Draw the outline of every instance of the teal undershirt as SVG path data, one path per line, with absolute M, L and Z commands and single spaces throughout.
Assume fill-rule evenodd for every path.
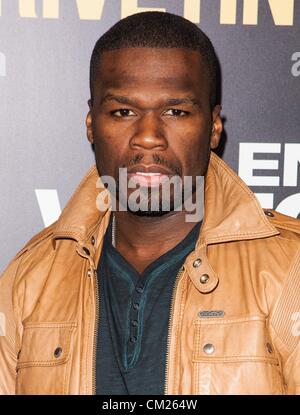
M 141 274 L 111 245 L 111 219 L 104 238 L 104 244 L 98 267 L 98 281 L 100 305 L 99 326 L 97 343 L 96 394 L 109 395 L 164 395 L 167 340 L 172 294 L 176 277 L 188 254 L 194 249 L 199 233 L 201 223 L 197 223 L 185 238 L 173 248 L 150 264 Z

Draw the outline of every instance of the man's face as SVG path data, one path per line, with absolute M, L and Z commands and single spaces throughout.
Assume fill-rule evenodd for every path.
M 150 178 L 153 186 L 161 186 L 161 180 L 167 176 L 179 175 L 182 179 L 186 176 L 204 176 L 208 165 L 210 148 L 216 148 L 220 138 L 222 123 L 219 115 L 221 107 L 217 106 L 211 111 L 210 104 L 210 88 L 206 67 L 199 52 L 178 48 L 125 48 L 103 53 L 98 68 L 99 74 L 94 86 L 94 103 L 89 102 L 90 109 L 86 119 L 88 141 L 94 144 L 97 169 L 100 175 L 113 176 L 116 181 L 119 176 L 119 168 L 124 167 L 132 171 L 128 178 L 134 176 L 141 185 L 150 183 Z M 133 190 L 128 189 L 128 197 Z

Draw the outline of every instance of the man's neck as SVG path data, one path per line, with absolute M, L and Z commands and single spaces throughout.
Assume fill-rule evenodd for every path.
M 186 222 L 186 211 L 175 211 L 156 217 L 139 216 L 126 211 L 117 211 L 115 214 L 115 236 L 116 248 L 126 259 L 130 263 L 140 272 L 141 272 L 152 262 L 159 257 L 173 248 L 187 236 L 187 235 L 196 224 L 195 222 Z

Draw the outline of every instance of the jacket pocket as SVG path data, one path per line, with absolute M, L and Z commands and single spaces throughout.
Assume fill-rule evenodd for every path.
M 75 322 L 47 322 L 43 323 L 25 323 L 21 349 L 18 357 L 17 370 L 17 394 L 65 394 L 67 390 L 67 379 L 68 363 L 70 356 L 70 348 L 72 340 L 72 336 L 76 326 Z
M 282 394 L 284 389 L 280 370 L 279 361 L 273 348 L 272 342 L 267 329 L 265 317 L 249 316 L 244 318 L 221 319 L 199 319 L 194 322 L 193 352 L 192 356 L 194 389 L 196 394 Z

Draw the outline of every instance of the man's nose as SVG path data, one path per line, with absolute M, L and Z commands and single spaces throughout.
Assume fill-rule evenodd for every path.
M 152 150 L 154 149 L 159 150 L 163 150 L 167 148 L 168 144 L 164 133 L 163 122 L 158 116 L 154 114 L 148 113 L 141 117 L 135 124 L 135 130 L 133 135 L 130 140 L 130 146 L 134 149 L 147 149 Z

